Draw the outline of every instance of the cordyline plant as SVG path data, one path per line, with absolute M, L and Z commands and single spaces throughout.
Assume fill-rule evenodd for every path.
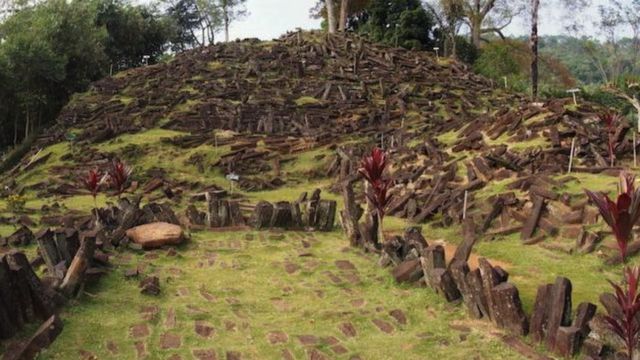
M 635 347 L 637 347 L 640 330 L 640 325 L 636 319 L 637 314 L 640 312 L 640 293 L 638 293 L 638 283 L 640 276 L 640 267 L 635 267 L 631 268 L 627 267 L 624 271 L 624 284 L 621 286 L 609 281 L 614 289 L 616 301 L 621 311 L 617 312 L 609 313 L 605 318 L 610 328 L 625 344 L 629 359 L 633 359 Z
M 617 124 L 622 120 L 622 116 L 616 113 L 608 111 L 604 113 L 598 114 L 600 119 L 606 126 L 607 131 L 608 135 L 608 151 L 609 155 L 610 165 L 613 166 L 615 162 L 615 135 Z
M 108 172 L 107 177 L 109 183 L 114 190 L 117 197 L 120 198 L 127 188 L 129 181 L 129 179 L 132 173 L 132 168 L 127 165 L 119 160 L 114 159 Z
M 101 173 L 99 169 L 91 169 L 86 175 L 82 181 L 85 189 L 89 191 L 93 197 L 94 203 L 94 207 L 97 208 L 97 201 L 96 199 L 104 180 Z
M 602 217 L 611 229 L 615 237 L 623 262 L 626 262 L 627 246 L 631 239 L 633 226 L 636 224 L 640 215 L 640 189 L 634 189 L 635 176 L 625 172 L 621 172 L 620 177 L 619 192 L 615 202 L 610 199 L 605 193 L 597 192 L 585 191 L 588 196 L 596 205 Z
M 384 218 L 386 209 L 391 199 L 389 191 L 393 183 L 391 179 L 384 178 L 383 174 L 387 165 L 386 156 L 385 152 L 378 148 L 374 148 L 369 155 L 364 157 L 361 162 L 361 166 L 359 172 L 365 179 L 369 185 L 369 191 L 365 194 L 375 209 L 378 216 L 379 224 L 378 223 L 379 232 L 379 236 L 383 236 L 382 227 L 382 222 Z

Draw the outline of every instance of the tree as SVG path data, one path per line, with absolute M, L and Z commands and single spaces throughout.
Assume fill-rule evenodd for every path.
M 498 81 L 502 81 L 504 77 L 508 78 L 510 86 L 522 91 L 530 91 L 530 71 L 532 60 L 531 50 L 526 41 L 522 40 L 507 39 L 492 41 L 484 46 L 480 55 L 474 64 L 474 68 L 478 73 Z M 550 88 L 564 88 L 575 85 L 575 81 L 566 67 L 560 62 L 549 54 L 545 54 L 539 57 L 540 73 L 540 83 Z
M 331 33 L 335 33 L 337 30 L 337 23 L 335 11 L 334 0 L 325 0 L 325 5 L 327 16 L 328 28 L 328 32 Z
M 96 8 L 94 4 L 87 2 L 67 2 L 63 0 L 50 0 L 35 6 L 26 8 L 9 17 L 0 27 L 3 40 L 0 44 L 0 69 L 3 73 L 5 91 L 11 95 L 2 99 L 9 104 L 4 112 L 2 122 L 7 123 L 13 122 L 13 134 L 16 141 L 29 136 L 31 132 L 47 120 L 52 119 L 71 94 L 85 89 L 89 83 L 103 76 L 106 63 L 106 58 L 102 46 L 107 32 L 95 26 Z
M 153 63 L 165 52 L 167 43 L 175 30 L 167 16 L 162 16 L 149 6 L 134 6 L 125 4 L 120 0 L 101 0 L 98 5 L 98 11 L 96 23 L 99 27 L 105 26 L 108 35 L 105 42 L 105 53 L 109 57 L 111 64 L 117 64 L 119 68 L 127 68 L 141 65 L 143 56 L 150 56 L 149 62 Z
M 357 26 L 357 31 L 368 36 L 373 40 L 395 46 L 420 49 L 425 48 L 431 48 L 434 43 L 434 39 L 432 31 L 434 24 L 434 20 L 421 5 L 420 0 L 371 0 L 370 5 L 366 8 L 365 12 Z
M 223 15 L 220 4 L 219 4 L 212 0 L 195 0 L 197 10 L 200 15 L 202 39 L 202 45 L 211 44 L 215 43 L 215 34 L 220 31 L 223 25 Z
M 436 37 L 440 39 L 441 45 L 445 56 L 457 57 L 457 45 L 460 41 L 458 35 L 464 22 L 464 13 L 461 1 L 433 0 L 424 3 L 426 7 L 438 23 L 439 27 Z
M 339 31 L 343 32 L 346 31 L 347 23 L 348 22 L 349 6 L 350 1 L 348 0 L 341 0 L 340 16 Z
M 198 46 L 202 46 L 205 44 L 199 40 L 196 31 L 202 31 L 202 18 L 198 7 L 195 0 L 176 0 L 178 1 L 168 3 L 168 7 L 166 11 L 167 16 L 173 20 L 174 30 L 173 35 L 170 39 L 171 46 L 171 50 L 175 52 L 180 52 Z
M 523 9 L 523 4 L 521 0 L 444 0 L 440 2 L 443 9 L 459 9 L 462 13 L 465 24 L 469 27 L 471 44 L 479 48 L 483 34 L 492 33 L 498 34 L 502 39 L 506 38 L 501 31 L 512 22 L 513 18 L 519 14 Z
M 221 9 L 221 5 L 217 2 L 222 0 L 166 0 L 168 5 L 167 14 L 173 21 L 175 27 L 174 36 L 171 40 L 171 49 L 174 51 L 182 51 L 199 46 L 204 46 L 214 43 L 215 39 L 215 34 L 221 30 L 223 26 L 223 15 Z
M 331 33 L 336 33 L 340 28 L 340 31 L 346 31 L 353 28 L 350 25 L 354 19 L 361 17 L 363 12 L 370 5 L 370 0 L 315 0 L 317 1 L 313 8 L 310 11 L 312 18 L 324 18 L 327 31 Z M 339 10 L 340 14 L 337 13 Z
M 538 14 L 540 2 L 539 0 L 531 0 L 531 29 L 530 44 L 532 57 L 531 64 L 531 73 L 532 95 L 532 100 L 536 102 L 538 95 L 538 28 Z
M 225 42 L 229 42 L 229 29 L 231 22 L 238 20 L 248 15 L 248 12 L 245 4 L 247 0 L 218 0 L 223 20 L 225 36 Z

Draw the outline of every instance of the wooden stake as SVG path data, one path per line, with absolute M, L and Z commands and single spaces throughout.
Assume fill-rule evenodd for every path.
M 570 158 L 569 160 L 568 173 L 571 173 L 573 161 L 575 149 L 575 142 L 576 138 L 574 137 L 572 140 L 571 147 Z

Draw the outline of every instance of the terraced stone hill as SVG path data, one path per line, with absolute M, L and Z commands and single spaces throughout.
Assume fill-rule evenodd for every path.
M 354 36 L 329 36 L 318 33 L 291 33 L 273 42 L 247 40 L 190 51 L 166 63 L 131 70 L 93 84 L 88 92 L 76 95 L 61 113 L 56 125 L 41 135 L 30 152 L 16 168 L 2 176 L 0 194 L 0 236 L 9 236 L 25 223 L 34 230 L 87 216 L 94 206 L 93 198 L 78 186 L 78 177 L 93 168 L 102 168 L 116 157 L 134 166 L 134 181 L 126 196 L 141 195 L 143 203 L 162 202 L 172 207 L 192 234 L 192 241 L 170 256 L 166 251 L 142 253 L 126 249 L 112 253 L 114 269 L 62 312 L 66 330 L 42 358 L 205 358 L 299 358 L 397 358 L 422 358 L 427 353 L 453 359 L 513 359 L 519 357 L 502 340 L 502 334 L 487 323 L 465 320 L 462 309 L 445 303 L 427 290 L 394 283 L 386 271 L 376 266 L 377 257 L 346 249 L 348 241 L 340 229 L 325 234 L 234 231 L 220 232 L 202 231 L 186 218 L 189 205 L 203 206 L 204 192 L 226 190 L 247 215 L 258 201 L 294 201 L 301 192 L 322 188 L 324 198 L 341 202 L 342 182 L 354 177 L 361 155 L 376 145 L 387 149 L 396 186 L 385 229 L 391 236 L 409 225 L 421 225 L 425 238 L 454 248 L 464 241 L 473 243 L 475 252 L 503 265 L 519 287 L 525 310 L 530 311 L 539 285 L 563 274 L 574 282 L 574 303 L 596 300 L 620 270 L 613 256 L 612 241 L 583 195 L 583 188 L 613 191 L 620 168 L 632 166 L 634 146 L 628 124 L 621 122 L 609 137 L 615 140 L 615 167 L 609 163 L 608 135 L 596 116 L 600 109 L 564 98 L 536 104 L 472 73 L 461 64 L 425 53 L 379 46 Z M 144 275 L 159 274 L 163 290 L 160 298 L 140 296 L 137 282 L 124 279 L 124 272 L 138 266 Z M 18 213 L 8 210 L 8 196 L 17 194 L 26 199 L 26 208 Z M 462 232 L 463 217 L 473 219 L 472 231 Z M 101 207 L 115 199 L 102 193 L 96 203 Z M 35 245 L 19 248 L 36 259 Z M 232 173 L 240 177 L 234 185 L 225 177 Z M 11 344 L 0 343 L 0 353 Z

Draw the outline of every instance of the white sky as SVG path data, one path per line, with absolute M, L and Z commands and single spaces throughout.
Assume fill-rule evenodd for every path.
M 230 31 L 230 39 L 253 37 L 268 40 L 279 37 L 288 31 L 294 30 L 298 27 L 307 30 L 320 28 L 320 20 L 310 18 L 310 10 L 315 4 L 316 0 L 247 0 L 247 8 L 250 13 L 243 21 L 239 21 L 231 24 Z
M 317 0 L 248 0 L 247 5 L 250 15 L 243 20 L 232 23 L 230 30 L 230 39 L 253 37 L 268 40 L 278 37 L 290 30 L 294 30 L 298 27 L 304 29 L 319 29 L 321 20 L 310 18 L 309 11 L 315 4 Z M 539 31 L 541 35 L 548 35 L 565 33 L 563 21 L 561 17 L 562 13 L 558 11 L 554 12 L 552 8 L 543 8 L 541 12 Z M 517 20 L 505 30 L 508 35 L 523 35 L 528 33 L 528 26 L 525 19 Z M 594 7 L 583 15 L 587 32 L 598 31 L 591 24 L 596 18 L 595 6 L 608 0 L 594 0 Z M 597 36 L 594 32 L 592 35 Z

